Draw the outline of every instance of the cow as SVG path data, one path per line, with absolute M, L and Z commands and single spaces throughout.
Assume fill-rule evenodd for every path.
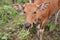
M 47 19 L 57 11 L 60 9 L 60 5 L 59 7 L 60 3 L 60 1 L 58 0 L 35 0 L 34 3 L 26 3 L 24 7 L 24 11 L 26 18 L 26 22 L 25 27 L 27 27 L 31 26 L 32 23 L 34 23 L 38 25 L 40 22 L 39 22 L 41 19 L 42 23 L 42 29 L 45 29 Z
M 26 20 L 25 19 L 25 24 L 24 24 L 26 28 L 27 28 L 31 27 L 33 23 L 36 25 L 37 29 L 38 29 L 37 34 L 39 34 L 39 32 L 43 33 L 43 32 L 46 27 L 46 23 L 49 17 L 51 16 L 60 9 L 60 0 L 31 0 L 32 2 L 24 4 L 23 7 L 24 13 Z M 40 24 L 41 24 L 41 25 L 40 26 Z M 41 39 L 40 38 L 40 40 L 41 40 Z

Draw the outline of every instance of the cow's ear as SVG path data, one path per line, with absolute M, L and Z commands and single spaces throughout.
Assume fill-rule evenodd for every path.
M 12 7 L 16 10 L 20 11 L 23 10 L 23 6 L 18 4 L 13 4 Z
M 29 3 L 34 3 L 34 0 L 29 0 Z
M 39 7 L 38 5 L 38 9 L 43 10 L 47 8 L 48 8 L 50 3 L 48 2 L 44 3 L 42 3 Z

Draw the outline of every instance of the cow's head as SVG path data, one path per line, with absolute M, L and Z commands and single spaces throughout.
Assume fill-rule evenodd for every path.
M 25 27 L 27 28 L 31 27 L 33 23 L 37 25 L 39 24 L 39 19 L 40 21 L 39 16 L 38 10 L 39 11 L 37 6 L 35 4 L 31 3 L 32 4 L 28 3 L 24 5 L 24 12 L 26 20 L 25 21 Z

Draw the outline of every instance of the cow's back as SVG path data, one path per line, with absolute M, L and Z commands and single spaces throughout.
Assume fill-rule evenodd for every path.
M 50 13 L 51 13 L 55 12 L 58 8 L 58 0 L 50 0 Z
M 57 10 L 58 12 L 59 7 L 58 4 L 58 0 L 48 0 L 50 1 L 49 10 L 50 8 L 49 16 L 53 15 Z

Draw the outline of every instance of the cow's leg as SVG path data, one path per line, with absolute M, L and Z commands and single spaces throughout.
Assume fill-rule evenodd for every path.
M 43 33 L 46 26 L 46 24 L 47 18 L 46 18 L 42 21 L 42 25 L 40 31 L 39 29 L 40 33 L 40 40 L 42 40 Z
M 40 21 L 40 23 L 37 27 L 37 36 L 38 40 L 42 39 L 41 38 L 40 35 L 40 31 L 44 32 L 43 31 L 41 28 L 42 24 L 43 21 Z
M 42 23 L 41 19 L 40 21 L 40 24 L 36 27 L 37 29 L 37 35 L 39 40 L 40 40 L 40 30 Z
M 43 36 L 44 29 L 41 29 L 40 24 L 37 26 L 37 37 L 38 39 L 36 40 L 42 40 L 42 36 Z
M 55 15 L 55 27 L 57 25 L 58 15 L 59 17 L 60 9 Z
M 37 35 L 36 33 L 37 37 L 37 40 L 41 39 L 39 38 L 40 34 L 40 24 L 36 27 L 37 29 Z
M 47 18 L 45 18 L 37 27 L 37 34 L 38 40 L 42 40 L 43 33 L 46 25 Z
M 41 29 L 45 29 L 47 20 L 49 18 L 45 18 L 42 23 L 42 25 Z

